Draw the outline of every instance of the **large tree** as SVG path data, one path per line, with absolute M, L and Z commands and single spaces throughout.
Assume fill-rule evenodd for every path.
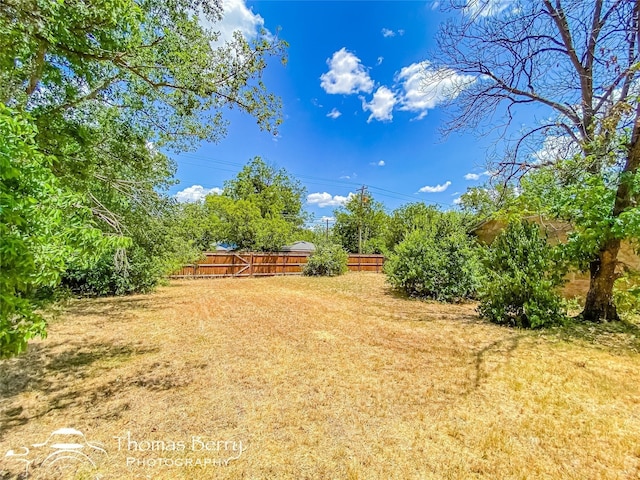
M 403 205 L 392 212 L 389 217 L 385 234 L 385 247 L 389 253 L 393 251 L 396 246 L 403 241 L 406 236 L 413 231 L 425 229 L 437 221 L 441 214 L 437 207 L 433 206 L 429 206 L 421 202 L 416 202 Z
M 358 194 L 350 196 L 344 206 L 333 212 L 336 220 L 333 229 L 334 238 L 349 252 L 354 253 L 382 253 L 385 247 L 385 240 L 384 235 L 386 230 L 388 217 L 381 202 L 375 200 L 371 194 L 363 190 Z
M 296 239 L 296 235 L 300 234 L 308 215 L 303 211 L 304 187 L 284 169 L 278 169 L 266 163 L 259 157 L 255 157 L 245 165 L 235 178 L 225 182 L 222 194 L 211 194 L 206 197 L 205 207 L 209 215 L 207 224 L 211 232 L 211 237 L 217 241 L 232 244 L 240 250 L 266 251 L 279 251 L 285 244 Z
M 622 239 L 640 236 L 638 170 L 640 163 L 640 108 L 638 104 L 638 81 L 640 77 L 640 0 L 557 0 L 525 1 L 508 3 L 480 0 L 456 5 L 460 10 L 443 26 L 438 37 L 441 64 L 435 69 L 455 90 L 452 94 L 458 107 L 453 113 L 449 129 L 464 127 L 496 127 L 497 118 L 502 118 L 501 127 L 508 146 L 505 156 L 493 169 L 507 179 L 517 179 L 536 169 L 549 168 L 559 173 L 552 179 L 564 188 L 591 186 L 587 193 L 597 199 L 593 214 L 599 216 L 597 236 L 587 231 L 591 248 L 589 263 L 591 282 L 582 317 L 588 320 L 611 320 L 619 318 L 612 297 L 613 284 L 620 274 L 616 260 Z M 536 105 L 535 113 L 544 120 L 530 122 L 522 127 L 524 107 L 531 113 Z M 577 159 L 567 171 L 568 158 Z M 574 215 L 584 214 L 574 207 Z
M 216 141 L 225 135 L 224 107 L 241 109 L 254 116 L 261 127 L 274 131 L 279 123 L 279 100 L 267 91 L 260 79 L 268 55 L 281 53 L 285 44 L 262 34 L 250 43 L 238 32 L 232 40 L 222 41 L 214 27 L 223 16 L 222 1 L 194 0 L 173 0 L 164 2 L 125 0 L 51 2 L 47 0 L 10 0 L 0 4 L 0 97 L 5 104 L 29 112 L 38 129 L 37 141 L 41 150 L 53 156 L 53 173 L 76 190 L 85 193 L 100 221 L 118 231 L 118 217 L 107 209 L 98 189 L 111 195 L 119 191 L 133 201 L 151 198 L 173 173 L 173 164 L 156 147 L 183 149 L 203 140 Z
M 92 116 L 91 106 L 115 106 L 121 118 L 154 141 L 182 146 L 191 140 L 218 140 L 226 133 L 222 107 L 237 107 L 253 115 L 263 128 L 274 129 L 279 123 L 279 100 L 267 91 L 260 79 L 268 54 L 281 54 L 284 44 L 265 34 L 250 43 L 237 31 L 232 40 L 222 41 L 214 26 L 223 18 L 222 0 L 172 0 L 159 2 L 150 0 L 104 0 L 96 3 L 77 0 L 61 2 L 42 0 L 8 0 L 0 4 L 0 95 L 4 102 L 35 110 L 48 122 L 54 119 L 68 120 L 71 116 L 80 121 Z
M 278 169 L 274 166 L 268 164 L 259 157 L 253 157 L 242 169 L 234 179 L 229 180 L 224 183 L 223 195 L 235 200 L 249 200 L 258 207 L 261 217 L 281 217 L 297 228 L 301 228 L 307 219 L 307 217 L 303 209 L 305 189 L 298 180 L 283 168 Z
M 27 308 L 0 311 L 0 355 L 14 353 L 23 347 L 29 325 L 34 296 L 39 287 L 55 285 L 68 264 L 85 268 L 88 253 L 109 254 L 124 246 L 140 248 L 148 255 L 161 248 L 163 216 L 172 209 L 162 191 L 170 184 L 175 164 L 157 148 L 182 150 L 203 140 L 218 141 L 226 132 L 225 108 L 237 108 L 253 116 L 262 128 L 275 132 L 280 121 L 280 102 L 264 85 L 260 79 L 269 55 L 282 55 L 285 44 L 265 31 L 248 40 L 237 31 L 232 39 L 222 39 L 215 27 L 223 17 L 222 0 L 111 0 L 91 1 L 9 0 L 0 2 L 0 101 L 11 110 L 2 110 L 3 129 L 14 134 L 0 137 L 0 151 L 7 154 L 1 173 L 2 186 L 3 238 L 25 247 L 23 259 L 15 263 L 17 284 L 0 292 L 1 296 Z M 8 242 L 0 250 L 3 267 L 14 253 Z M 64 235 L 41 235 L 47 228 L 56 225 Z M 11 337 L 14 347 L 5 348 L 2 339 Z M 28 211 L 34 212 L 26 224 L 23 216 Z M 45 330 L 33 327 L 32 332 L 40 334 Z M 41 202 L 37 209 L 28 202 Z M 67 213 L 70 207 L 79 214 Z

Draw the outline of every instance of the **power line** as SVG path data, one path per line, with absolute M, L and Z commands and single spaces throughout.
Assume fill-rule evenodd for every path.
M 189 160 L 202 160 L 208 163 L 203 164 L 180 160 L 181 163 L 202 168 L 208 168 L 213 170 L 229 172 L 236 172 L 236 170 L 214 166 L 210 163 L 217 163 L 222 165 L 243 168 L 245 164 L 212 158 L 189 153 L 182 153 L 178 157 L 188 157 Z M 348 187 L 361 186 L 357 183 L 324 178 L 307 175 L 299 175 L 294 172 L 290 172 L 292 176 L 298 179 L 305 180 L 303 183 L 310 185 L 315 185 L 323 187 L 331 186 L 332 187 Z M 396 200 L 403 200 L 407 199 L 413 202 L 421 202 L 438 205 L 447 208 L 451 207 L 451 204 L 446 204 L 441 202 L 421 200 L 413 196 L 398 192 L 393 191 L 372 185 L 368 185 L 368 189 L 373 190 L 377 195 Z

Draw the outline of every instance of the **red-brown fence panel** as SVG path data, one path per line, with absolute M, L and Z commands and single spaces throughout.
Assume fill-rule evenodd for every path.
M 302 270 L 308 259 L 310 253 L 294 252 L 245 252 L 241 253 L 231 252 L 205 252 L 202 259 L 195 264 L 185 265 L 169 276 L 172 278 L 213 278 L 263 276 L 288 275 L 302 275 Z M 382 266 L 385 258 L 381 255 L 367 254 L 349 254 L 348 269 L 354 271 L 382 272 Z

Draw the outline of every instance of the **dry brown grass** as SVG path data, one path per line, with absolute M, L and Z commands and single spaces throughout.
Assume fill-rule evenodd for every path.
M 109 457 L 99 458 L 97 470 L 78 470 L 76 478 L 381 479 L 640 479 L 640 340 L 633 326 L 566 328 L 544 333 L 523 332 L 491 325 L 477 319 L 474 304 L 451 306 L 407 300 L 388 291 L 382 275 L 353 273 L 339 278 L 280 277 L 173 282 L 150 296 L 72 301 L 63 316 L 51 325 L 48 340 L 33 343 L 27 356 L 0 363 L 0 455 L 12 448 L 44 441 L 49 432 L 61 427 L 74 427 L 105 446 Z M 127 459 L 183 458 L 220 460 L 234 455 L 223 447 L 206 455 L 191 450 L 191 437 L 242 442 L 244 452 L 226 466 L 156 467 L 127 466 Z M 118 447 L 115 437 L 128 433 L 137 441 L 185 441 L 185 452 L 137 452 Z M 33 478 L 53 476 L 53 470 L 33 468 Z M 15 472 L 15 464 L 4 461 L 0 467 Z M 74 477 L 69 469 L 60 474 Z

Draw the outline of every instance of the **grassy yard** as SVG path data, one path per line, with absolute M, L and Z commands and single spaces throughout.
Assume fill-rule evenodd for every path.
M 473 304 L 449 306 L 403 299 L 389 291 L 382 275 L 353 273 L 337 278 L 280 277 L 173 282 L 149 296 L 72 301 L 50 328 L 48 340 L 33 343 L 27 355 L 0 363 L 0 472 L 0 478 L 13 478 L 24 466 L 13 457 L 2 461 L 5 451 L 45 441 L 50 432 L 63 427 L 81 430 L 89 442 L 100 442 L 109 455 L 90 453 L 98 468 L 69 469 L 63 461 L 51 466 L 31 467 L 31 478 L 174 479 L 226 478 L 231 479 L 640 479 L 640 336 L 632 325 L 584 326 L 541 333 L 512 330 L 479 321 Z

